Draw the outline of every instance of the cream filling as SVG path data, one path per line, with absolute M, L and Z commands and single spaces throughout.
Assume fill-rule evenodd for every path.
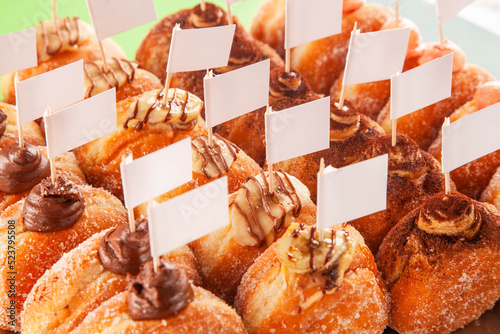
M 239 189 L 237 193 L 236 198 L 230 207 L 231 234 L 234 240 L 243 246 L 255 246 L 259 244 L 258 240 L 254 236 L 261 240 L 265 240 L 269 243 L 275 234 L 274 231 L 275 226 L 283 220 L 283 224 L 282 228 L 287 228 L 291 222 L 296 220 L 293 213 L 298 204 L 302 207 L 306 206 L 310 201 L 310 193 L 307 187 L 294 177 L 280 172 L 276 172 L 272 175 L 275 187 L 275 192 L 273 196 L 270 195 L 268 181 L 263 179 L 263 174 L 260 174 L 246 182 L 244 186 Z M 291 186 L 287 181 L 286 177 L 291 181 Z M 268 178 L 267 172 L 264 177 Z M 265 212 L 267 208 L 270 212 Z
M 130 61 L 113 59 L 114 60 L 107 60 L 108 71 L 106 74 L 103 68 L 103 61 L 97 61 L 85 64 L 85 74 L 84 78 L 85 94 L 86 98 L 93 96 L 112 88 L 113 87 L 118 88 L 133 80 L 138 64 Z
M 200 137 L 194 138 L 192 141 L 193 148 L 192 153 L 192 166 L 193 172 L 203 175 L 205 175 L 209 178 L 217 178 L 228 172 L 236 158 L 237 150 L 231 147 L 223 140 L 219 139 L 214 136 L 213 139 L 213 146 L 208 145 L 208 139 Z

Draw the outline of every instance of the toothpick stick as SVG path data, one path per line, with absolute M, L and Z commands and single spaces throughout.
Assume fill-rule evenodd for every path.
M 269 189 L 269 193 L 272 194 L 274 193 L 274 189 L 273 172 L 273 164 L 268 164 L 268 169 Z M 267 116 L 268 115 L 269 115 L 271 111 L 271 108 L 268 103 L 266 111 Z
M 325 165 L 324 158 L 321 158 L 320 161 L 320 165 L 319 172 L 318 174 L 322 175 L 324 172 Z
M 205 11 L 206 7 L 206 4 L 204 0 L 201 0 L 200 2 L 200 6 L 202 11 Z
M 208 145 L 211 147 L 213 147 L 213 130 L 211 127 L 207 127 L 208 139 Z M 209 78 L 213 78 L 213 71 L 207 69 L 206 77 Z
M 17 123 L 18 131 L 19 147 L 22 148 L 24 147 L 24 142 L 23 131 L 22 126 L 19 120 L 19 114 L 17 111 Z M 18 103 L 17 98 L 17 84 L 19 81 L 19 76 L 17 71 L 14 78 L 15 87 L 16 105 L 16 112 L 17 110 Z
M 55 162 L 55 158 L 50 158 L 49 161 L 50 166 L 51 178 L 52 184 L 55 184 L 56 175 Z M 50 109 L 48 106 L 45 112 L 45 117 L 50 115 L 51 114 Z M 48 149 L 50 149 L 49 146 Z
M 439 34 L 441 46 L 444 46 L 445 42 L 444 36 L 442 23 L 440 21 L 438 25 L 439 29 Z
M 228 24 L 228 25 L 232 25 L 233 23 L 233 19 L 231 10 L 231 6 L 226 0 L 227 8 Z
M 156 274 L 158 271 L 158 270 L 160 263 L 160 257 L 153 257 L 153 261 L 154 271 Z
M 443 174 L 445 174 L 445 192 L 446 194 L 450 194 L 451 188 L 451 182 L 450 173 L 448 172 Z M 446 117 L 442 127 L 444 128 L 446 126 L 450 124 L 450 118 L 448 117 Z M 443 135 L 442 140 L 442 147 L 444 147 L 443 143 L 444 137 Z
M 290 73 L 291 67 L 290 63 L 291 61 L 291 51 L 289 48 L 285 50 L 286 54 L 285 55 L 285 69 L 286 73 Z
M 399 14 L 399 0 L 395 0 L 395 14 L 396 24 L 398 23 L 400 19 Z
M 339 102 L 339 106 L 338 106 L 340 110 L 342 110 L 344 106 L 345 96 L 345 87 L 346 86 L 342 85 L 340 97 Z M 355 33 L 357 29 L 357 20 L 354 25 L 353 29 L 351 33 L 351 40 L 352 38 L 352 37 Z M 345 75 L 345 69 L 344 71 L 344 77 Z M 347 66 L 347 61 L 346 64 Z
M 396 142 L 397 128 L 397 119 L 393 119 L 392 122 L 392 145 L 393 147 L 396 146 Z M 394 78 L 397 74 L 397 73 L 396 69 L 394 69 L 393 76 Z
M 135 219 L 134 212 L 133 208 L 128 208 L 128 212 L 129 226 L 131 232 L 134 233 L 136 230 Z
M 167 72 L 167 76 L 166 76 L 164 92 L 163 101 L 162 101 L 164 105 L 167 105 L 168 99 L 168 92 L 171 80 L 171 73 Z
M 109 71 L 108 65 L 107 64 L 105 55 L 102 43 L 100 40 L 99 43 L 100 51 L 103 62 L 103 67 L 104 73 L 108 73 Z
M 57 33 L 58 29 L 57 19 L 56 2 L 56 0 L 52 0 L 52 12 L 54 24 Z

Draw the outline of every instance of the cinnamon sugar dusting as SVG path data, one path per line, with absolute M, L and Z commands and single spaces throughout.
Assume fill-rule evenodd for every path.
M 422 207 L 416 222 L 417 226 L 422 230 L 430 234 L 441 235 L 452 237 L 461 237 L 467 239 L 471 239 L 475 237 L 481 226 L 481 215 L 475 210 L 473 201 L 466 196 L 458 193 L 435 195 L 431 200 L 427 201 Z

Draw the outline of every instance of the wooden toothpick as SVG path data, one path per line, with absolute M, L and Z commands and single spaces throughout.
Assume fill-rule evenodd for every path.
M 131 233 L 133 233 L 136 231 L 135 218 L 134 212 L 134 208 L 127 208 L 128 212 L 129 226 Z
M 395 0 L 395 14 L 396 26 L 397 26 L 400 20 L 399 11 L 399 0 Z
M 392 124 L 392 145 L 393 147 L 396 146 L 397 127 L 397 119 L 393 119 L 391 120 Z M 397 74 L 397 73 L 396 69 L 394 69 L 393 76 L 394 78 Z
M 22 125 L 20 122 L 19 118 L 18 105 L 19 104 L 17 96 L 17 84 L 19 81 L 19 75 L 17 71 L 14 78 L 16 102 L 17 120 L 18 133 L 19 147 L 22 148 L 24 147 L 24 139 Z
M 202 11 L 205 11 L 206 7 L 206 4 L 204 0 L 201 0 L 200 3 L 200 7 Z
M 448 172 L 445 173 L 445 192 L 447 195 L 450 194 L 451 190 L 451 180 L 450 173 Z M 446 126 L 450 125 L 450 118 L 448 117 L 446 117 L 444 122 L 443 124 L 443 128 Z M 442 136 L 442 148 L 444 147 L 443 143 L 444 139 L 444 136 Z M 442 132 L 443 134 L 443 131 Z M 443 154 L 442 155 L 443 157 Z
M 291 69 L 291 50 L 290 48 L 286 49 L 285 50 L 285 69 L 286 73 L 290 73 Z
M 53 185 L 55 184 L 56 177 L 55 158 L 50 158 L 49 160 L 51 176 L 51 180 Z M 47 107 L 45 113 L 45 117 L 49 116 L 51 114 L 50 109 L 51 108 Z M 48 145 L 47 150 L 51 149 L 50 148 Z M 47 127 L 46 130 L 47 132 Z
M 103 63 L 103 69 L 104 73 L 109 73 L 109 69 L 107 63 L 103 47 L 101 40 L 100 42 L 99 40 L 99 44 L 101 56 Z
M 342 85 L 339 102 L 339 109 L 342 110 L 344 106 L 345 96 L 345 87 L 342 83 Z M 354 25 L 353 29 L 351 33 L 351 39 L 356 32 L 357 30 L 357 20 Z M 344 77 L 346 74 L 344 69 L 344 71 Z M 347 67 L 347 61 L 346 63 L 346 69 Z
M 325 165 L 324 158 L 321 158 L 320 161 L 320 165 L 318 174 L 322 175 L 324 172 Z
M 158 270 L 160 263 L 160 257 L 158 256 L 154 257 L 153 256 L 153 260 L 154 272 L 157 273 L 158 271 Z
M 171 80 L 171 73 L 167 72 L 167 74 L 165 82 L 164 94 L 162 102 L 165 105 L 167 105 L 168 99 L 168 93 Z
M 231 9 L 231 4 L 226 1 L 227 8 L 228 24 L 228 25 L 232 25 L 233 23 L 233 19 Z
M 268 171 L 269 189 L 269 193 L 272 194 L 274 193 L 274 189 L 273 172 L 273 164 L 268 164 Z M 271 108 L 268 103 L 266 111 L 267 116 L 268 115 L 269 115 L 271 111 Z

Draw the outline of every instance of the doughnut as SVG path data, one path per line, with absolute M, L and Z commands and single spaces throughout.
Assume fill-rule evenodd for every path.
M 215 132 L 237 145 L 242 149 L 260 165 L 263 166 L 266 158 L 265 139 L 265 126 L 264 115 L 267 108 L 261 108 L 221 124 L 215 127 Z M 322 96 L 311 91 L 310 87 L 306 80 L 297 72 L 292 69 L 288 74 L 283 66 L 271 69 L 270 76 L 270 81 L 269 104 L 274 112 L 285 109 L 321 98 Z
M 88 314 L 113 296 L 127 289 L 127 281 L 126 274 L 137 275 L 142 265 L 151 259 L 150 253 L 147 221 L 144 219 L 136 221 L 136 232 L 131 233 L 128 225 L 123 225 L 97 233 L 74 249 L 66 254 L 38 280 L 26 300 L 22 314 L 22 332 L 27 334 L 32 333 L 68 333 L 79 325 Z M 184 246 L 166 254 L 161 258 L 174 264 L 184 271 L 189 279 L 198 286 L 201 282 L 197 270 L 196 260 L 189 247 Z
M 235 304 L 236 309 L 241 316 L 249 334 L 264 333 L 382 333 L 388 322 L 388 297 L 386 287 L 378 272 L 372 255 L 359 233 L 349 225 L 340 225 L 319 231 L 314 227 L 292 223 L 284 236 L 265 251 L 246 272 L 238 289 Z
M 465 55 L 459 47 L 447 40 L 443 47 L 438 43 L 430 43 L 425 46 L 424 54 L 418 59 L 420 64 L 436 59 L 450 53 L 453 53 L 453 68 L 451 97 L 443 100 L 407 115 L 398 119 L 397 126 L 398 133 L 402 133 L 407 135 L 415 141 L 422 149 L 427 150 L 437 136 L 441 128 L 445 118 L 458 108 L 472 99 L 477 89 L 485 83 L 493 80 L 493 77 L 486 71 L 477 65 L 465 63 Z M 390 117 L 390 103 L 387 104 L 380 113 L 377 120 L 388 134 L 392 129 L 392 123 Z
M 402 334 L 409 333 L 449 333 L 468 324 L 494 305 L 500 297 L 500 213 L 492 205 L 475 201 L 457 191 L 447 195 L 443 193 L 437 194 L 430 198 L 422 205 L 408 214 L 391 230 L 382 243 L 376 258 L 378 267 L 385 279 L 391 295 L 391 304 L 389 316 L 389 326 Z
M 317 192 L 317 174 L 319 170 L 320 161 L 323 157 L 326 166 L 331 165 L 336 168 L 344 167 L 358 160 L 364 155 L 367 148 L 370 147 L 375 139 L 385 135 L 384 131 L 377 123 L 366 116 L 358 113 L 349 101 L 345 101 L 344 108 L 340 110 L 336 101 L 330 101 L 330 148 L 291 159 L 275 164 L 276 168 L 279 168 L 301 180 L 309 189 L 311 193 L 311 198 L 316 202 Z
M 450 175 L 456 186 L 458 191 L 474 199 L 478 200 L 488 184 L 498 167 L 500 167 L 500 151 L 495 151 L 451 171 Z M 450 116 L 450 121 L 453 122 L 486 107 L 494 104 L 500 101 L 500 81 L 491 81 L 478 88 L 474 95 L 473 99 L 454 111 Z M 438 136 L 430 146 L 428 152 L 441 161 L 442 137 L 442 132 L 440 131 Z
M 156 75 L 161 81 L 165 83 L 167 66 L 172 30 L 177 22 L 181 29 L 203 28 L 219 26 L 227 24 L 227 15 L 222 9 L 211 3 L 206 3 L 206 9 L 202 11 L 199 4 L 191 9 L 182 10 L 166 17 L 153 27 L 140 45 L 136 54 L 136 59 L 141 67 Z M 237 18 L 233 18 L 236 25 L 236 29 L 229 59 L 228 66 L 213 69 L 215 75 L 223 73 L 270 58 L 271 62 L 271 68 L 283 65 L 283 61 L 275 51 L 264 43 L 256 41 L 245 30 Z M 176 87 L 189 91 L 203 99 L 204 99 L 203 81 L 206 71 L 194 71 L 196 72 L 176 73 L 172 75 L 170 87 Z
M 134 97 L 123 100 L 117 103 L 117 130 L 109 134 L 99 138 L 74 150 L 75 155 L 89 183 L 96 187 L 103 187 L 122 200 L 123 194 L 120 173 L 120 162 L 131 153 L 135 159 L 188 137 L 198 136 L 204 134 L 205 130 L 198 122 L 203 103 L 200 99 L 188 92 L 178 89 L 169 89 L 168 94 L 167 105 L 163 105 L 163 98 L 164 90 L 153 90 Z
M 198 260 L 200 273 L 203 283 L 203 287 L 232 305 L 241 277 L 257 258 L 261 254 L 276 240 L 281 237 L 291 223 L 312 224 L 316 219 L 316 207 L 311 201 L 308 189 L 297 179 L 282 172 L 273 172 L 275 188 L 274 194 L 270 195 L 268 180 L 269 174 L 262 172 L 248 178 L 246 183 L 239 188 L 237 192 L 230 195 L 229 202 L 230 225 L 219 229 L 191 243 L 191 247 Z
M 60 34 L 55 33 L 54 20 L 41 21 L 36 27 L 38 66 L 23 70 L 18 72 L 20 82 L 21 81 L 74 62 L 81 59 L 85 62 L 99 60 L 101 56 L 99 44 L 96 39 L 91 25 L 75 17 L 67 17 L 63 19 L 59 18 L 58 22 Z M 5 102 L 15 104 L 14 73 L 1 76 L 1 91 Z M 106 57 L 112 58 L 125 59 L 126 55 L 119 45 L 111 39 L 104 39 L 102 43 Z
M 8 256 L 8 246 L 15 247 L 15 262 L 12 266 L 5 265 L 1 266 L 0 295 L 0 328 L 20 330 L 19 316 L 25 300 L 38 278 L 67 252 L 97 232 L 127 222 L 126 211 L 121 202 L 105 190 L 91 187 L 87 185 L 78 185 L 59 175 L 53 184 L 49 177 L 33 188 L 27 197 L 11 205 L 7 209 L 0 213 L 0 263 L 7 264 Z M 7 235 L 12 236 L 11 230 L 15 230 L 15 237 L 14 244 L 8 242 Z M 7 306 L 12 307 L 15 316 L 7 317 Z M 9 283 L 15 281 L 15 288 Z
M 138 276 L 130 280 L 128 290 L 120 293 L 111 298 L 89 313 L 79 326 L 74 329 L 73 334 L 100 333 L 104 331 L 111 333 L 144 333 L 159 334 L 200 333 L 244 334 L 245 332 L 241 319 L 231 307 L 207 291 L 189 283 L 184 272 L 165 261 L 161 262 L 157 273 L 153 272 L 153 266 L 151 262 L 146 263 Z
M 0 101 L 0 149 L 14 143 L 18 143 L 19 139 L 17 120 L 17 115 L 16 106 Z M 24 142 L 35 146 L 45 145 L 45 140 L 44 135 L 37 124 L 34 122 L 28 122 L 22 126 L 23 136 Z
M 421 150 L 415 142 L 405 135 L 397 135 L 396 146 L 392 146 L 390 134 L 374 140 L 372 146 L 368 148 L 364 157 L 360 161 L 367 160 L 385 154 L 389 155 L 387 194 L 387 205 L 385 210 L 365 216 L 349 222 L 363 237 L 371 251 L 376 254 L 382 241 L 389 231 L 408 213 L 422 204 L 429 198 L 445 189 L 444 175 L 441 171 L 441 166 L 438 161 L 426 152 Z
M 228 192 L 231 193 L 236 191 L 239 187 L 245 183 L 247 177 L 257 174 L 262 169 L 245 152 L 232 143 L 216 134 L 213 137 L 213 146 L 209 145 L 208 135 L 194 136 L 191 141 L 192 153 L 192 180 L 182 185 L 155 198 L 156 202 L 163 202 L 169 199 L 208 183 L 223 176 L 227 176 L 228 180 Z M 146 217 L 147 211 L 148 203 L 144 203 L 135 208 L 135 215 Z
M 376 121 L 379 113 L 389 100 L 390 96 L 390 80 L 377 81 L 352 85 L 344 87 L 344 93 L 345 99 L 349 100 L 360 113 L 368 116 Z M 423 54 L 423 41 L 418 28 L 415 23 L 405 18 L 401 18 L 399 21 L 393 20 L 386 21 L 380 30 L 385 30 L 397 28 L 410 27 L 410 37 L 403 70 L 406 71 L 418 66 L 418 58 Z M 340 99 L 342 87 L 342 83 L 344 72 L 342 73 L 332 86 L 330 92 L 331 99 Z

